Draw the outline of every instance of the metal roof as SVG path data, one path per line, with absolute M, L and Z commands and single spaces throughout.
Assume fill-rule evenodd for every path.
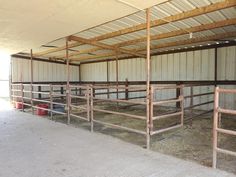
M 160 51 L 172 50 L 193 47 L 199 45 L 209 45 L 224 41 L 217 41 L 217 39 L 202 42 L 179 45 L 161 48 L 158 48 L 159 45 L 199 38 L 205 38 L 220 34 L 230 33 L 234 32 L 235 34 L 230 37 L 226 36 L 227 40 L 235 40 L 236 36 L 236 8 L 235 6 L 223 9 L 208 13 L 203 14 L 182 20 L 172 22 L 168 22 L 162 25 L 159 25 L 151 28 L 151 35 L 159 35 L 185 29 L 186 34 L 169 37 L 150 41 L 152 46 L 158 46 L 150 52 L 154 53 Z M 91 39 L 114 32 L 142 24 L 146 22 L 146 11 L 140 11 L 138 12 L 124 17 L 74 34 L 76 36 L 87 39 Z M 225 1 L 219 0 L 181 0 L 183 1 L 175 0 L 168 0 L 170 1 L 151 7 L 151 21 L 159 19 L 164 20 L 163 18 L 169 17 L 196 9 L 202 7 L 209 6 L 216 3 Z M 93 50 L 96 46 L 74 42 L 69 43 L 77 43 L 78 46 L 70 48 L 69 54 L 82 51 L 82 54 L 69 58 L 76 62 L 82 62 L 87 58 L 92 61 L 97 59 L 111 59 L 116 57 L 115 54 L 110 56 L 101 56 L 107 54 L 114 52 L 110 50 L 100 48 L 100 50 Z M 122 42 L 126 42 L 140 38 L 145 37 L 146 33 L 145 29 L 141 30 L 101 40 L 98 42 L 111 46 L 115 45 Z M 190 33 L 187 29 L 208 24 L 213 24 L 225 20 L 230 20 L 230 19 L 235 21 L 230 25 L 224 26 L 217 28 L 208 29 L 197 32 Z M 48 47 L 43 47 L 34 50 L 35 54 L 50 49 L 65 46 L 65 38 L 48 43 Z M 135 51 L 141 48 L 145 49 L 146 45 L 146 41 L 142 41 L 129 45 L 120 46 L 123 47 L 121 48 Z M 45 54 L 44 57 L 53 58 L 65 58 L 65 51 L 61 50 L 61 51 Z M 119 57 L 132 56 L 125 54 L 119 54 Z M 145 50 L 140 52 L 145 54 Z M 80 58 L 85 59 L 80 61 Z M 91 50 L 91 52 L 85 52 Z

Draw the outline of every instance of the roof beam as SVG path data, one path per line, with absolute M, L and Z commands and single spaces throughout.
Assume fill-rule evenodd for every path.
M 194 38 L 186 40 L 178 41 L 167 43 L 165 43 L 157 45 L 151 46 L 151 49 L 157 49 L 171 47 L 185 45 L 196 43 L 206 42 L 216 40 L 223 39 L 231 37 L 236 37 L 236 32 L 232 32 L 228 33 L 223 33 L 210 36 L 206 37 Z M 93 59 L 102 58 L 112 56 L 116 55 L 115 54 L 115 52 L 111 53 L 108 53 L 102 54 L 95 56 L 91 57 L 75 58 L 70 60 L 72 60 L 77 61 Z M 146 49 L 146 47 L 144 47 L 137 49 L 131 51 L 135 51 L 144 52 Z
M 105 49 L 111 50 L 122 53 L 131 55 L 139 57 L 145 57 L 145 55 L 137 53 L 137 52 L 121 48 L 112 46 L 113 45 L 109 45 L 99 42 L 87 39 L 76 36 L 71 36 L 70 35 L 69 40 L 71 40 L 79 42 L 86 44 L 92 45 Z
M 236 1 L 234 0 L 227 0 L 220 2 L 216 3 L 206 6 L 198 8 L 188 11 L 174 15 L 166 17 L 162 19 L 158 19 L 150 22 L 150 26 L 153 27 L 162 25 L 166 24 L 170 22 L 174 22 L 185 19 L 190 18 L 204 14 L 227 8 L 236 6 Z M 109 33 L 96 37 L 95 37 L 90 40 L 95 40 L 97 41 L 122 35 L 146 29 L 146 23 L 142 23 L 144 24 L 135 25 L 135 26 Z
M 235 25 L 236 23 L 236 18 L 231 19 L 225 20 L 224 20 L 216 22 L 203 25 L 201 25 L 189 28 L 183 29 L 178 30 L 165 33 L 154 35 L 151 36 L 151 40 L 158 40 L 166 38 L 173 37 L 186 34 L 199 32 L 207 30 L 209 30 L 222 27 L 231 25 Z M 137 39 L 121 42 L 114 45 L 114 46 L 118 47 L 132 45 L 140 42 L 144 42 L 146 39 L 146 37 L 142 37 Z
M 194 33 L 195 32 L 199 32 L 212 29 L 236 24 L 236 18 L 231 19 L 225 20 L 224 20 L 213 23 L 206 24 L 184 29 L 173 31 L 161 34 L 153 35 L 151 36 L 151 40 L 158 40 L 170 37 L 173 37 L 181 35 L 187 34 L 190 32 Z M 137 43 L 146 41 L 146 37 L 147 36 L 136 39 L 122 42 L 113 45 L 111 46 L 118 47 L 122 47 L 135 44 Z M 74 57 L 78 55 L 87 53 L 94 52 L 102 49 L 98 47 L 97 48 L 93 48 L 84 50 L 82 51 L 74 52 L 69 55 L 69 57 Z M 56 56 L 59 58 L 65 58 L 64 54 L 60 56 Z
M 236 6 L 236 1 L 234 0 L 227 0 L 220 2 L 216 3 L 206 6 L 198 8 L 188 11 L 174 15 L 166 17 L 165 18 L 152 21 L 151 22 L 151 27 L 167 24 L 167 23 L 182 20 L 193 17 L 201 15 L 205 13 L 208 13 L 223 9 L 232 7 Z M 95 40 L 97 41 L 106 39 L 130 33 L 141 30 L 144 30 L 146 26 L 146 22 L 142 24 L 138 25 L 120 30 L 102 35 L 97 37 L 91 38 L 91 40 Z M 51 53 L 57 52 L 66 49 L 66 45 L 55 49 L 51 49 L 43 52 L 35 53 L 34 56 L 38 56 L 37 57 Z M 77 47 L 78 46 L 82 44 L 78 42 L 76 42 L 72 44 L 69 44 L 69 48 Z

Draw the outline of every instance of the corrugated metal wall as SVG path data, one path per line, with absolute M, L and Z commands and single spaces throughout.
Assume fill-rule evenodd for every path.
M 151 80 L 155 81 L 172 80 L 178 81 L 179 80 L 214 80 L 214 67 L 215 49 L 208 49 L 204 50 L 186 52 L 153 56 L 151 62 Z M 108 64 L 109 80 L 112 81 L 116 80 L 115 72 L 116 74 L 116 68 L 115 61 L 110 62 L 106 62 L 87 64 L 81 64 L 81 81 L 107 81 L 107 66 Z M 217 70 L 218 74 L 218 80 L 236 80 L 236 46 L 228 47 L 218 48 L 217 57 L 218 55 L 218 66 Z M 34 81 L 66 81 L 66 66 L 61 64 L 34 61 Z M 118 61 L 119 71 L 119 81 L 125 81 L 126 77 L 130 81 L 145 81 L 145 59 L 137 58 L 136 59 L 124 60 Z M 12 76 L 13 82 L 20 81 L 30 81 L 30 61 L 14 58 L 12 61 Z M 223 106 L 230 108 L 236 108 L 236 96 L 228 95 L 222 95 L 221 98 Z M 71 66 L 71 81 L 79 81 L 79 68 L 76 66 Z M 164 91 L 156 97 L 159 99 L 168 98 L 175 96 L 175 93 L 170 91 Z M 212 90 L 212 87 L 199 87 L 194 89 L 194 94 L 203 93 Z M 194 100 L 196 104 L 198 103 L 213 100 L 212 96 L 197 98 Z M 220 86 L 227 88 L 236 88 L 236 86 Z M 185 88 L 185 94 L 189 94 L 190 90 Z M 132 94 L 132 96 L 142 96 L 139 94 Z M 211 106 L 200 107 L 209 109 Z
M 174 80 L 176 81 L 181 80 L 214 80 L 214 67 L 215 49 L 205 49 L 207 50 L 202 50 L 161 55 L 157 56 L 153 56 L 151 62 L 151 80 L 155 81 Z M 236 80 L 236 46 L 229 47 L 219 48 L 217 53 L 218 57 L 218 66 L 217 70 L 218 74 L 218 80 Z M 125 60 L 121 60 L 118 62 L 119 70 L 119 81 L 125 81 L 126 77 L 130 81 L 145 81 L 145 60 L 140 58 L 135 59 Z M 83 81 L 107 81 L 107 62 L 102 62 L 98 63 L 87 64 L 81 65 L 81 72 L 82 70 L 81 79 Z M 227 96 L 223 95 L 221 99 L 225 106 L 231 108 L 236 108 L 236 96 Z M 115 65 L 115 61 L 111 61 L 113 62 L 109 62 L 109 81 L 115 81 L 115 76 L 116 70 Z M 208 92 L 214 89 L 211 87 L 197 87 L 193 90 L 195 94 Z M 173 92 L 164 91 L 156 97 L 160 99 L 172 97 L 176 94 Z M 195 104 L 199 103 L 213 100 L 213 96 L 206 96 L 194 99 Z M 185 94 L 189 94 L 191 89 L 185 89 Z M 211 106 L 203 106 L 200 108 L 204 108 L 208 109 L 213 107 Z M 236 88 L 236 86 L 220 86 L 223 87 Z M 189 104 L 189 101 L 186 102 Z
M 224 48 L 219 48 L 218 51 L 218 69 L 217 67 L 218 73 L 218 79 L 221 80 L 236 80 L 236 47 L 234 46 L 230 47 Z M 220 104 L 220 105 L 226 108 L 232 109 L 234 108 L 235 110 L 236 106 L 236 95 L 228 94 L 224 94 L 220 95 L 220 100 L 222 100 Z M 220 86 L 223 88 L 236 89 L 236 86 L 234 85 L 231 86 Z
M 34 74 L 33 81 L 37 82 L 42 81 L 66 81 L 66 65 L 62 64 L 51 63 L 38 61 L 33 61 Z M 19 82 L 21 81 L 26 82 L 30 82 L 30 60 L 14 58 L 12 60 L 12 81 L 15 82 Z M 78 81 L 79 79 L 79 67 L 77 66 L 70 66 L 71 70 L 71 74 L 70 79 L 72 81 Z

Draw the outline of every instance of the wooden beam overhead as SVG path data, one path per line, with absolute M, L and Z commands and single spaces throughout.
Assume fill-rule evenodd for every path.
M 163 25 L 168 23 L 186 19 L 201 15 L 203 14 L 212 12 L 236 6 L 236 1 L 234 0 L 227 0 L 220 2 L 216 3 L 206 6 L 198 8 L 188 11 L 174 15 L 166 17 L 162 19 L 151 21 L 151 27 L 153 27 Z M 135 26 L 123 29 L 113 32 L 109 33 L 96 37 L 89 39 L 93 41 L 98 41 L 118 36 L 138 31 L 143 30 L 146 28 L 146 23 L 142 23 L 144 24 L 135 25 Z M 55 49 L 52 49 L 37 53 L 33 55 L 37 57 L 56 52 L 61 51 L 66 49 L 66 46 L 62 46 Z M 67 46 L 70 48 L 76 47 L 82 44 L 80 42 L 76 42 Z
M 236 18 L 234 18 L 232 19 L 224 20 L 212 23 L 201 25 L 189 28 L 173 31 L 161 34 L 153 35 L 151 36 L 151 40 L 158 40 L 170 37 L 173 37 L 190 33 L 190 32 L 194 33 L 212 29 L 236 24 Z M 114 47 L 122 47 L 130 45 L 133 45 L 137 43 L 146 41 L 146 37 L 145 36 L 137 39 L 122 42 L 112 45 Z M 96 47 L 96 48 L 87 49 L 82 51 L 74 52 L 69 55 L 69 57 L 74 57 L 81 54 L 84 54 L 97 51 L 102 49 L 100 47 Z M 56 57 L 58 58 L 65 58 L 64 54 L 59 56 Z
M 150 26 L 153 27 L 162 25 L 167 24 L 170 22 L 174 22 L 190 18 L 204 14 L 212 12 L 219 10 L 236 6 L 236 1 L 234 0 L 227 0 L 220 2 L 216 3 L 206 6 L 198 8 L 188 11 L 177 14 L 176 15 L 168 16 L 162 19 L 158 19 L 150 22 Z M 135 25 L 135 26 L 109 33 L 96 37 L 95 37 L 90 40 L 97 41 L 102 40 L 118 36 L 134 32 L 142 30 L 145 30 L 146 27 L 146 23 L 142 23 L 144 24 Z
M 155 45 L 151 46 L 151 49 L 156 49 L 172 47 L 177 46 L 192 44 L 197 43 L 213 41 L 217 40 L 222 39 L 233 37 L 236 37 L 236 32 L 231 32 L 229 33 L 223 33 L 210 36 L 206 37 L 195 38 L 184 40 L 167 43 L 159 44 L 160 45 Z M 115 56 L 115 52 L 111 52 L 113 53 L 108 53 L 97 55 L 91 57 L 75 58 L 70 60 L 78 61 L 85 60 L 86 60 L 102 58 L 111 56 Z M 139 48 L 131 51 L 137 51 L 142 52 L 146 51 L 146 47 L 143 47 Z
M 92 45 L 105 49 L 111 50 L 122 53 L 127 54 L 134 55 L 132 56 L 143 57 L 144 59 L 145 55 L 137 53 L 138 52 L 128 50 L 126 49 L 115 47 L 114 46 L 105 44 L 100 42 L 94 41 L 87 39 L 82 38 L 77 36 L 70 36 L 69 39 L 75 41 L 80 42 L 86 44 Z
M 154 35 L 151 36 L 151 40 L 158 40 L 166 38 L 173 37 L 186 34 L 199 32 L 207 30 L 211 30 L 213 29 L 236 24 L 236 18 L 231 19 L 225 20 L 224 20 L 212 23 L 201 25 L 189 28 L 182 29 L 165 33 Z M 144 42 L 146 39 L 146 37 L 142 37 L 137 39 L 121 42 L 116 44 L 113 46 L 119 47 L 131 45 L 141 42 Z

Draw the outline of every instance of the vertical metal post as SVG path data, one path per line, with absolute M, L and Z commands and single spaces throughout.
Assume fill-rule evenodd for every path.
M 193 99 L 194 92 L 193 87 L 192 85 L 190 88 L 190 96 L 191 94 L 190 100 L 190 104 L 191 108 L 190 111 L 191 115 L 190 124 L 192 127 L 193 117 L 193 110 L 192 105 L 193 107 L 193 103 L 194 99 L 193 101 L 194 97 Z
M 53 87 L 51 83 L 50 85 L 50 118 L 53 119 L 53 111 L 52 113 L 53 109 Z
M 128 100 L 129 100 L 129 94 L 128 85 L 129 87 L 128 83 L 128 79 L 126 77 L 126 81 L 125 85 L 126 83 L 125 87 L 126 85 L 125 94 L 125 99 Z
M 154 109 L 153 106 L 154 92 L 154 87 L 152 86 L 150 86 L 150 137 L 152 132 L 153 132 L 153 113 Z
M 181 111 L 181 124 L 183 127 L 184 121 L 184 96 L 183 91 L 184 87 L 185 86 L 181 85 L 179 99 L 181 99 L 180 105 Z
M 218 51 L 216 47 L 215 49 L 215 62 L 214 75 L 215 86 L 217 86 L 217 80 L 218 74 L 217 70 L 218 66 L 218 58 L 217 60 L 218 56 Z
M 118 86 L 119 78 L 118 74 L 119 76 L 118 67 L 118 54 L 116 51 L 116 88 L 117 86 L 116 93 L 117 91 L 116 95 L 117 99 L 119 98 L 118 91 Z
M 146 31 L 147 43 L 146 60 L 146 115 L 147 117 L 146 122 L 146 148 L 149 149 L 150 147 L 150 111 L 149 113 L 150 109 L 150 9 L 147 9 L 146 12 Z
M 23 83 L 21 83 L 21 102 L 22 106 L 21 104 L 22 108 L 22 113 L 24 110 L 24 97 L 23 99 L 24 95 L 24 91 L 23 93 L 24 87 Z
M 14 92 L 12 91 L 13 87 L 12 82 L 12 59 L 11 57 L 10 64 L 10 78 L 9 76 L 10 80 L 9 84 L 10 88 L 9 86 L 10 90 L 9 93 L 10 91 L 10 100 L 12 104 L 15 104 L 14 99 L 12 95 L 14 95 Z
M 90 102 L 91 116 L 90 114 L 91 119 L 90 122 L 91 128 L 91 132 L 95 131 L 94 130 L 94 121 L 93 123 L 94 116 L 93 105 L 94 107 L 93 103 L 93 99 L 94 95 L 93 96 L 94 92 L 94 89 L 92 85 L 91 87 L 90 98 L 91 98 Z
M 217 137 L 218 139 L 217 135 L 218 136 L 217 132 L 218 124 L 218 115 L 219 99 L 219 87 L 217 87 L 215 88 L 214 103 L 214 111 L 213 126 L 213 165 L 212 163 L 213 168 L 216 168 L 217 164 Z
M 81 85 L 81 72 L 82 74 L 81 69 L 81 65 L 80 63 L 78 67 L 79 69 L 79 85 Z M 79 95 L 82 95 L 82 89 L 80 87 L 79 91 Z
M 39 93 L 38 96 L 39 99 L 43 98 L 42 97 L 41 93 Z M 38 91 L 41 92 L 41 86 L 38 86 Z
M 109 61 L 107 61 L 107 82 L 108 84 L 110 79 L 109 76 Z M 109 94 L 110 90 L 108 86 L 107 93 L 107 97 L 109 100 L 110 96 L 110 92 Z
M 181 93 L 180 89 L 182 88 L 176 88 L 176 98 L 179 98 L 180 96 L 180 91 Z M 181 107 L 180 102 L 176 102 L 176 108 L 180 108 Z M 179 86 L 178 83 L 177 86 Z
M 30 59 L 31 63 L 31 68 L 30 66 L 31 70 L 31 80 L 30 84 L 31 90 L 30 95 L 31 93 L 31 100 L 30 98 L 31 104 L 31 108 L 32 114 L 34 114 L 33 101 L 33 52 L 31 48 L 30 52 L 30 56 L 31 60 Z
M 70 124 L 70 88 L 69 84 L 71 83 L 69 83 L 70 79 L 70 72 L 69 61 L 69 57 L 68 42 L 68 37 L 66 40 L 66 66 L 67 70 L 66 68 L 67 78 L 66 90 L 67 110 L 67 123 Z
M 87 85 L 86 90 L 85 97 L 86 95 L 87 107 L 87 118 L 89 122 L 90 119 L 90 101 L 89 97 L 90 99 L 90 94 L 89 85 Z

